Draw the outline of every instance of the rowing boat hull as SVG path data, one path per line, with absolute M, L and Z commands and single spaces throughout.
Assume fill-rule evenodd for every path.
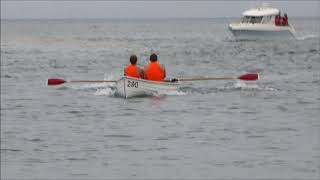
M 116 94 L 119 96 L 126 98 L 136 97 L 143 96 L 148 96 L 158 94 L 164 94 L 167 92 L 171 91 L 178 90 L 179 86 L 179 83 L 165 82 L 149 81 L 144 79 L 140 79 L 128 77 L 122 77 L 121 79 L 117 81 L 116 86 Z

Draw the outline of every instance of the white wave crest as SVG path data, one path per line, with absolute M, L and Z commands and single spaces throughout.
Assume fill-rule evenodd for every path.
M 115 83 L 109 83 L 105 82 L 107 83 L 92 83 L 77 85 L 73 85 L 72 88 L 78 90 L 93 89 L 109 87 L 114 87 Z
M 166 91 L 157 93 L 157 95 L 161 95 L 174 96 L 182 96 L 187 94 L 188 93 L 181 91 L 177 90 L 173 90 L 171 91 Z
M 94 94 L 94 95 L 101 96 L 114 96 L 116 91 L 116 90 L 109 88 L 105 88 L 103 89 L 98 89 Z
M 263 90 L 270 91 L 277 91 L 277 89 L 276 88 L 268 87 L 264 87 L 258 84 L 254 83 L 239 81 L 234 82 L 236 83 L 229 84 L 223 87 L 222 90 L 230 90 L 234 89 L 243 90 L 258 90 L 265 91 Z M 219 89 L 221 89 L 220 87 Z
M 303 35 L 295 38 L 297 38 L 297 40 L 304 40 L 317 38 L 319 36 L 312 34 L 308 34 L 310 35 Z
M 239 89 L 259 89 L 259 90 L 262 88 L 260 87 L 256 84 L 248 84 L 242 81 L 236 81 L 234 84 L 234 88 Z

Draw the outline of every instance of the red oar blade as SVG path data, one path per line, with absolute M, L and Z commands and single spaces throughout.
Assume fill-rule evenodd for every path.
M 247 81 L 254 81 L 259 79 L 259 74 L 255 73 L 249 73 L 251 74 L 246 74 L 242 75 L 239 77 L 237 78 L 239 79 Z
M 56 79 L 48 79 L 48 85 L 57 85 L 65 83 L 66 81 L 62 79 L 58 79 L 54 78 Z

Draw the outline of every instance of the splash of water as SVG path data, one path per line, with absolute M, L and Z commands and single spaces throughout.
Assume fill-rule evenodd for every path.
M 116 91 L 115 89 L 109 88 L 105 88 L 103 89 L 98 89 L 94 94 L 94 95 L 99 96 L 114 96 Z
M 308 34 L 310 35 L 304 35 L 297 37 L 296 36 L 297 40 L 302 40 L 313 39 L 318 38 L 318 36 L 313 34 Z
M 187 95 L 187 93 L 179 90 L 172 90 L 170 91 L 165 91 L 157 93 L 156 96 L 164 96 L 162 95 L 169 96 L 180 96 Z
M 235 82 L 230 84 L 226 84 L 224 87 L 220 88 L 217 88 L 223 91 L 224 90 L 253 90 L 266 91 L 264 90 L 269 91 L 277 91 L 277 89 L 270 87 L 264 87 L 258 84 L 254 83 L 249 83 L 241 81 L 237 81 Z

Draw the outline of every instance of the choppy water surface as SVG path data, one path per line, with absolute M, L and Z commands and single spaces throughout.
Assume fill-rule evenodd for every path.
M 156 178 L 207 178 L 211 179 L 224 178 L 291 178 L 318 179 L 320 175 L 320 95 L 320 55 L 319 45 L 320 35 L 319 18 L 307 19 L 290 18 L 291 23 L 295 26 L 298 36 L 298 40 L 258 41 L 235 41 L 226 28 L 231 19 L 167 20 L 26 20 L 1 21 L 1 178 L 49 178 L 62 179 L 123 178 L 127 179 Z M 52 87 L 45 86 L 48 77 L 60 77 L 70 80 L 99 80 L 120 78 L 131 53 L 136 53 L 139 58 L 139 64 L 144 65 L 151 52 L 158 52 L 160 61 L 166 66 L 168 77 L 215 76 L 236 76 L 250 72 L 260 72 L 261 79 L 256 82 L 226 81 L 212 81 L 187 83 L 178 91 L 151 97 L 127 99 L 116 97 L 110 84 L 68 84 Z

